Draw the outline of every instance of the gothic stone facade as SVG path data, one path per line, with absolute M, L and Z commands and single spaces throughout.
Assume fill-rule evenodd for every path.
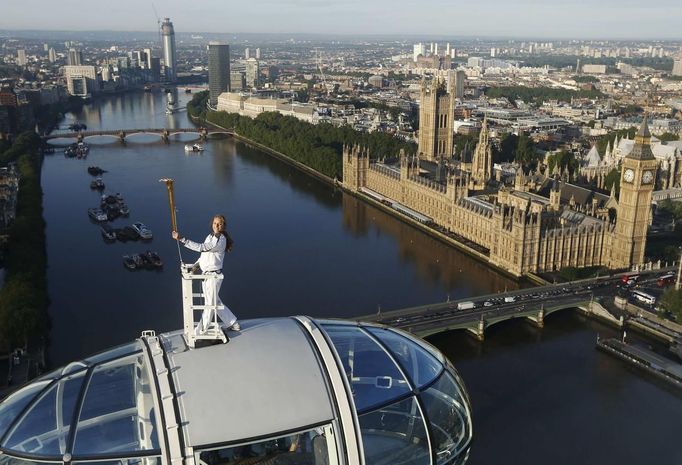
M 570 204 L 561 205 L 559 193 L 550 194 L 550 198 L 529 192 L 516 184 L 515 189 L 503 188 L 495 194 L 469 196 L 469 176 L 447 175 L 444 182 L 437 182 L 420 176 L 419 159 L 402 154 L 399 169 L 370 161 L 370 153 L 359 147 L 345 147 L 343 155 L 343 185 L 353 192 L 372 191 L 428 217 L 437 225 L 474 244 L 485 252 L 490 263 L 518 276 L 528 273 L 555 271 L 565 267 L 607 266 L 611 268 L 625 268 L 642 263 L 650 212 L 652 185 L 651 175 L 655 176 L 655 159 L 649 157 L 651 152 L 645 123 L 639 135 L 635 156 L 626 158 L 621 182 L 622 190 L 617 207 L 617 219 L 613 222 L 606 207 L 599 211 L 595 202 L 581 207 L 572 198 Z

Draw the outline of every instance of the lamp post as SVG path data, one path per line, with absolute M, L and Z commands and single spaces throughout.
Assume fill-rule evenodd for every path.
M 680 263 L 678 264 L 677 271 L 677 280 L 675 283 L 675 290 L 678 291 L 680 290 L 680 275 L 682 275 L 682 247 L 680 247 Z

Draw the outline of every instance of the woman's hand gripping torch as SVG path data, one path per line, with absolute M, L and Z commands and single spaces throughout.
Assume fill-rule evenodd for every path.
M 168 195 L 170 211 L 171 219 L 171 228 L 173 235 L 176 239 L 178 246 L 178 251 L 180 258 L 181 265 L 183 262 L 181 252 L 178 240 L 177 226 L 176 211 L 174 197 L 174 185 L 173 187 L 174 180 L 169 178 L 163 178 L 158 181 L 165 183 L 168 191 Z

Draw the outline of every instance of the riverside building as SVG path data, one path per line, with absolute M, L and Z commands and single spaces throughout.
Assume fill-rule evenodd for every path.
M 230 80 L 231 76 L 230 67 L 230 49 L 228 44 L 217 42 L 210 42 L 208 46 L 208 67 L 209 89 L 209 103 L 212 108 L 216 108 L 218 103 L 218 98 L 221 93 L 230 91 Z
M 161 28 L 165 77 L 168 82 L 175 82 L 177 78 L 177 63 L 175 39 L 174 28 L 172 23 L 169 18 L 164 18 Z
M 488 262 L 516 276 L 532 273 L 555 271 L 565 267 L 605 266 L 614 269 L 624 269 L 643 263 L 647 229 L 650 222 L 652 193 L 656 178 L 657 162 L 651 150 L 651 136 L 645 119 L 636 137 L 632 151 L 623 160 L 620 197 L 600 194 L 570 183 L 568 177 L 557 172 L 550 176 L 516 171 L 513 188 L 492 180 L 487 124 L 483 126 L 471 164 L 454 159 L 445 130 L 454 116 L 442 82 L 422 85 L 422 101 L 428 104 L 419 110 L 427 119 L 420 129 L 419 155 L 411 156 L 401 153 L 397 165 L 375 160 L 367 150 L 358 146 L 343 148 L 343 185 L 350 190 L 388 205 L 414 220 L 440 228 Z

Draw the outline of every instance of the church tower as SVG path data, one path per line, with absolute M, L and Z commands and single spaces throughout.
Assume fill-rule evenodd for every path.
M 420 157 L 430 161 L 436 161 L 442 157 L 448 159 L 453 155 L 454 139 L 454 112 L 455 96 L 450 91 L 452 86 L 448 85 L 447 89 L 440 78 L 434 77 L 430 82 L 423 79 L 421 84 L 419 118 L 418 152 Z
M 613 248 L 611 250 L 610 268 L 629 268 L 634 265 L 643 263 L 647 231 L 650 223 L 652 194 L 654 187 L 658 162 L 653 155 L 650 144 L 651 137 L 646 116 L 635 138 L 635 142 L 632 152 L 623 159 L 621 171 L 620 190 Z
M 475 190 L 481 190 L 485 188 L 492 175 L 492 148 L 489 139 L 489 135 L 487 122 L 487 118 L 484 119 L 479 137 L 479 141 L 474 153 L 472 167 L 470 189 Z

